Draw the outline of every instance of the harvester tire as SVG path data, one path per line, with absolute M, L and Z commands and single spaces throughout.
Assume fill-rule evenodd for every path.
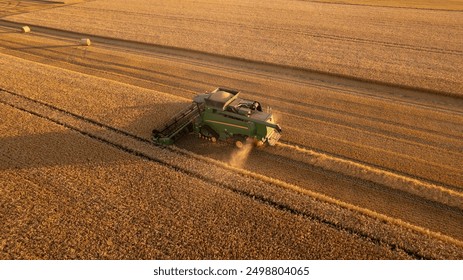
M 239 149 L 243 148 L 244 144 L 241 140 L 237 140 L 235 143 L 235 146 Z
M 235 135 L 235 145 L 238 149 L 242 149 L 247 142 L 249 138 L 247 136 L 243 135 Z
M 209 140 L 214 143 L 218 141 L 216 140 L 220 137 L 219 136 L 212 128 L 207 125 L 205 125 L 200 128 L 200 133 L 204 138 Z

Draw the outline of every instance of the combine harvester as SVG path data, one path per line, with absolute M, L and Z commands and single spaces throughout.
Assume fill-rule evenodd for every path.
M 280 138 L 281 129 L 279 125 L 275 123 L 272 114 L 262 111 L 262 107 L 259 102 L 239 98 L 239 91 L 225 88 L 218 88 L 210 93 L 195 96 L 191 105 L 171 119 L 161 131 L 153 130 L 152 139 L 157 145 L 171 145 L 183 134 L 189 132 L 193 132 L 204 138 L 214 142 L 221 140 L 233 141 L 238 148 L 242 148 L 246 141 L 251 140 L 258 146 L 266 144 L 273 146 Z

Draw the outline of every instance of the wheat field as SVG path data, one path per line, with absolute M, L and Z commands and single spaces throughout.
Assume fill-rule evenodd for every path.
M 461 1 L 319 1 L 264 1 L 174 0 L 146 1 L 97 0 L 48 3 L 33 1 L 0 1 L 0 166 L 0 259 L 463 259 L 463 175 L 461 161 L 463 154 L 463 108 L 461 75 L 463 71 L 463 19 Z M 166 149 L 151 143 L 151 130 L 161 128 L 175 114 L 190 104 L 196 94 L 210 91 L 221 85 L 241 89 L 243 97 L 259 101 L 273 112 L 284 132 L 277 146 L 238 151 L 227 142 L 212 143 L 188 134 Z M 29 34 L 19 32 L 23 25 L 31 26 Z M 80 45 L 81 38 L 89 38 L 91 45 Z

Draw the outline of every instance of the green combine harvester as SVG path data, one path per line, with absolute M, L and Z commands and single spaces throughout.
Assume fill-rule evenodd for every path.
M 251 140 L 258 146 L 266 144 L 273 146 L 279 140 L 281 131 L 280 125 L 276 124 L 271 113 L 263 112 L 261 104 L 258 102 L 239 98 L 239 91 L 225 88 L 218 88 L 210 93 L 202 94 L 195 96 L 191 105 L 174 117 L 166 124 L 162 130 L 153 130 L 152 139 L 157 145 L 171 145 L 184 133 L 192 132 L 196 133 L 200 136 L 213 142 L 220 140 L 233 141 L 238 148 L 242 147 L 244 143 Z

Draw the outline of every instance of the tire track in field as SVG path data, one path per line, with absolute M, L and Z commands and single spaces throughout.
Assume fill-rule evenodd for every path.
M 414 258 L 437 258 L 434 253 L 435 243 L 443 242 L 449 246 L 448 251 L 444 250 L 438 254 L 444 254 L 446 258 L 463 255 L 463 242 L 442 234 L 433 232 L 423 228 L 356 206 L 310 191 L 302 189 L 300 187 L 248 171 L 232 167 L 224 163 L 192 153 L 188 151 L 174 147 L 170 149 L 160 148 L 154 145 L 148 140 L 118 129 L 97 122 L 42 102 L 31 99 L 10 91 L 1 89 L 0 102 L 14 108 L 48 120 L 120 150 L 144 159 L 155 162 L 222 188 L 227 189 L 237 194 L 274 208 L 307 218 L 367 240 L 374 243 L 386 245 L 393 250 L 400 249 Z M 288 192 L 292 195 L 297 194 L 349 210 L 346 212 L 355 211 L 378 222 L 378 226 L 398 226 L 414 233 L 413 242 L 405 246 L 403 244 L 403 233 L 395 237 L 402 241 L 395 240 L 388 235 L 395 235 L 391 232 L 385 237 L 368 231 L 374 229 L 369 227 L 360 229 L 312 212 L 294 207 L 286 201 L 282 201 L 275 197 L 270 196 L 258 189 L 247 189 L 239 184 L 227 183 L 227 172 L 231 172 L 231 178 L 241 177 L 254 188 L 254 184 L 260 185 L 264 182 L 265 189 L 271 190 L 272 186 L 276 186 L 278 192 Z M 206 170 L 211 171 L 211 165 L 220 169 L 221 179 L 202 171 Z M 416 243 L 416 238 L 422 238 L 429 239 L 428 242 L 418 245 L 426 247 L 413 247 Z

